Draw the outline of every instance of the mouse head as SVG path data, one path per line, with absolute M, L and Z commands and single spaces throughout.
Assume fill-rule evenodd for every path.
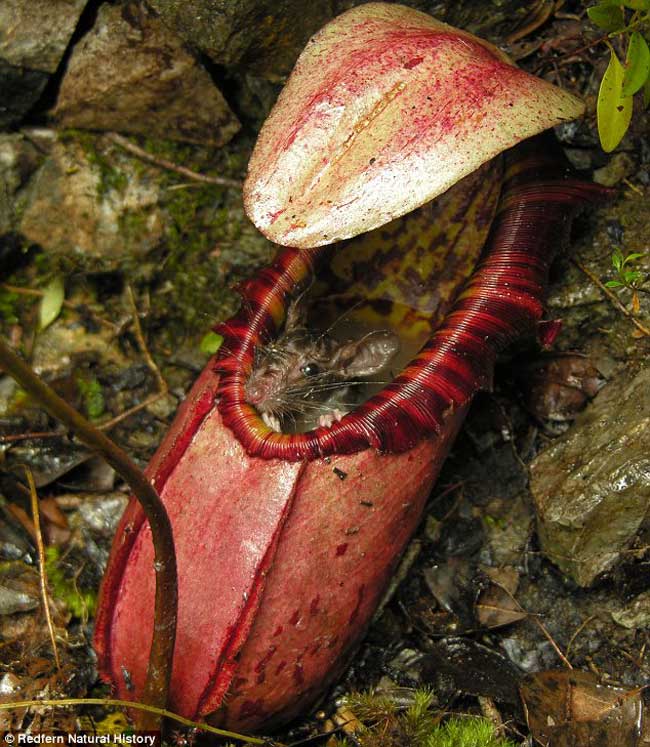
M 399 349 L 399 341 L 396 335 L 387 331 L 372 332 L 361 339 L 342 343 L 324 335 L 315 335 L 296 325 L 270 345 L 263 349 L 245 386 L 245 399 L 262 413 L 271 413 L 280 417 L 288 412 L 303 410 L 302 403 L 315 399 L 326 399 L 332 392 L 332 385 L 374 375 L 383 370 L 391 361 Z

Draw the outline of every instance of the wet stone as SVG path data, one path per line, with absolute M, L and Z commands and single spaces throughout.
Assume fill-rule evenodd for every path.
M 0 129 L 17 124 L 38 100 L 50 76 L 58 67 L 87 0 L 3 0 L 0 7 Z
M 219 146 L 227 142 L 239 129 L 239 123 L 207 72 L 184 47 L 181 40 L 156 18 L 134 5 L 120 6 L 103 5 L 99 11 L 96 24 L 76 46 L 69 61 L 54 114 L 62 126 L 96 130 L 112 130 L 167 139 Z
M 20 211 L 20 191 L 27 181 L 32 172 L 37 168 L 40 158 L 36 148 L 23 134 L 0 134 L 0 236 L 16 229 L 15 228 L 17 217 Z
M 623 627 L 633 630 L 640 628 L 650 628 L 650 592 L 645 592 L 640 594 L 624 607 L 620 609 L 612 609 L 611 614 L 612 618 L 615 622 Z
M 36 608 L 39 604 L 39 600 L 22 591 L 10 588 L 4 585 L 0 584 L 0 615 L 6 615 L 13 614 L 17 612 L 25 612 Z
M 621 553 L 632 544 L 647 512 L 650 499 L 650 368 L 637 374 L 623 373 L 606 387 L 566 435 L 551 443 L 531 464 L 531 490 L 537 510 L 539 539 L 544 553 L 567 575 L 582 587 L 590 586 L 600 575 L 609 570 L 619 561 Z
M 309 37 L 335 15 L 333 2 L 306 3 L 302 0 L 210 0 L 150 0 L 150 4 L 160 15 L 163 21 L 192 46 L 204 52 L 215 62 L 228 67 L 241 66 L 269 79 L 277 79 L 288 74 Z
M 114 492 L 99 496 L 86 495 L 80 505 L 79 509 L 70 520 L 72 526 L 81 530 L 84 540 L 84 549 L 87 556 L 93 561 L 97 568 L 103 571 L 107 564 L 111 541 L 123 512 L 127 504 L 127 498 L 123 493 Z
M 164 217 L 158 205 L 160 185 L 148 176 L 148 170 L 136 168 L 132 160 L 122 159 L 114 153 L 107 155 L 101 154 L 94 141 L 83 144 L 67 139 L 55 143 L 49 156 L 31 181 L 26 194 L 27 203 L 19 227 L 20 232 L 30 241 L 50 252 L 70 256 L 100 257 L 109 262 L 117 262 L 126 256 L 144 254 L 156 245 L 163 235 Z

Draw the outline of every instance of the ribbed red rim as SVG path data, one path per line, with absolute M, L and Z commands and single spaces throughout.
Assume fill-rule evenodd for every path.
M 569 177 L 556 147 L 547 138 L 535 138 L 507 153 L 506 173 L 497 214 L 481 259 L 444 322 L 409 365 L 388 386 L 332 426 L 295 434 L 278 433 L 267 426 L 244 397 L 244 386 L 253 365 L 255 347 L 276 334 L 282 322 L 287 301 L 297 285 L 309 275 L 322 250 L 309 251 L 290 249 L 284 250 L 273 264 L 242 286 L 242 306 L 239 314 L 216 329 L 224 338 L 221 354 L 215 358 L 214 367 L 221 377 L 218 393 L 220 414 L 249 454 L 267 459 L 310 460 L 335 454 L 352 453 L 371 447 L 384 452 L 400 452 L 413 447 L 422 437 L 439 432 L 446 418 L 482 388 L 489 388 L 496 355 L 515 339 L 534 330 L 542 315 L 549 266 L 558 249 L 567 243 L 572 218 L 578 207 L 607 198 L 611 191 Z

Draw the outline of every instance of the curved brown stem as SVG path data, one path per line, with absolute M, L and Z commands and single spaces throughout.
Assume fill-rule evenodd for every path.
M 156 491 L 146 477 L 125 452 L 60 397 L 23 362 L 0 337 L 0 367 L 11 376 L 52 415 L 74 431 L 81 441 L 104 458 L 128 484 L 142 507 L 151 527 L 155 556 L 154 568 L 156 585 L 154 626 L 143 698 L 145 703 L 160 708 L 166 708 L 176 633 L 177 611 L 177 579 L 176 558 L 171 525 L 166 511 Z M 139 728 L 144 729 L 156 728 L 161 720 L 156 714 L 145 713 L 140 717 Z

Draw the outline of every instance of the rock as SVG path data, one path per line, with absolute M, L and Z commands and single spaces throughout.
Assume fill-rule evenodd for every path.
M 99 496 L 90 494 L 84 496 L 79 509 L 71 519 L 71 525 L 76 529 L 80 529 L 84 540 L 84 551 L 102 573 L 105 569 L 108 559 L 110 544 L 120 518 L 127 504 L 127 496 L 116 491 Z
M 0 134 L 0 236 L 14 230 L 17 216 L 20 211 L 17 200 L 18 193 L 25 184 L 28 178 L 37 167 L 40 159 L 39 153 L 32 143 L 21 134 Z
M 3 0 L 0 4 L 0 103 L 0 128 L 6 128 L 18 123 L 39 98 L 50 76 L 58 67 L 87 0 Z
M 643 592 L 633 599 L 627 605 L 620 609 L 615 609 L 611 610 L 611 615 L 614 621 L 623 627 L 630 629 L 646 628 L 650 627 L 650 592 Z
M 159 13 L 163 21 L 192 46 L 201 50 L 217 63 L 228 67 L 241 66 L 254 73 L 275 81 L 288 74 L 309 37 L 335 15 L 334 1 L 307 3 L 302 0 L 150 0 L 149 4 Z
M 33 597 L 23 591 L 16 590 L 0 584 L 0 615 L 9 615 L 18 612 L 25 612 L 37 608 L 39 605 L 38 597 Z
M 39 580 L 38 574 L 34 568 L 19 561 L 7 563 L 3 563 L 0 569 L 0 616 L 7 616 L 19 612 L 26 612 L 40 607 Z
M 636 375 L 625 372 L 607 386 L 566 435 L 551 443 L 531 464 L 531 489 L 538 515 L 538 532 L 543 551 L 562 571 L 584 587 L 591 585 L 599 575 L 612 568 L 617 562 L 622 551 L 629 547 L 646 515 L 650 500 L 650 369 L 646 368 Z
M 180 39 L 158 20 L 136 5 L 117 6 L 103 5 L 99 10 L 95 25 L 74 49 L 62 82 L 54 114 L 62 126 L 96 130 L 112 130 L 155 137 L 219 146 L 227 142 L 239 129 L 239 123 L 207 72 L 184 48 Z
M 619 184 L 622 180 L 631 175 L 636 171 L 637 165 L 634 159 L 626 153 L 616 153 L 610 159 L 605 166 L 593 171 L 593 180 L 597 183 L 602 185 L 611 187 Z
M 39 71 L 29 71 L 9 65 L 0 59 L 0 129 L 7 129 L 19 123 L 23 117 L 35 104 L 41 95 L 49 77 L 48 75 Z
M 83 143 L 72 139 L 60 140 L 53 145 L 50 155 L 33 178 L 28 190 L 27 203 L 19 225 L 20 232 L 30 241 L 38 244 L 47 251 L 72 257 L 80 255 L 103 259 L 108 265 L 130 255 L 142 256 L 157 244 L 163 234 L 164 222 L 162 211 L 158 206 L 160 190 L 159 182 L 151 177 L 151 171 L 116 151 L 103 151 L 100 143 L 89 136 Z

